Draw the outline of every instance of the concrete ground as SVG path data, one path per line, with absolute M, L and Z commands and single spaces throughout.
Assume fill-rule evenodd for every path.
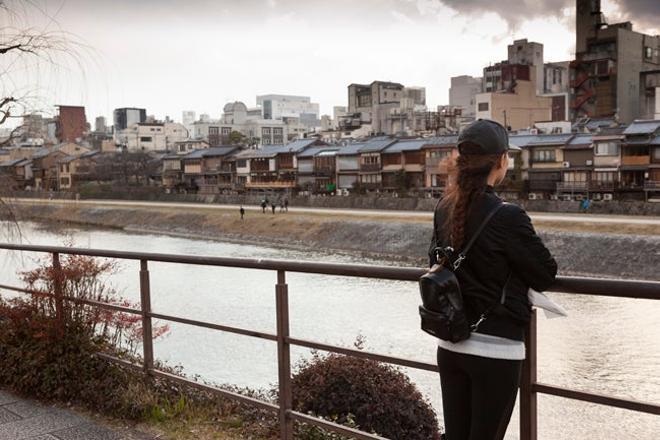
M 103 426 L 87 417 L 78 414 L 71 410 L 46 405 L 30 400 L 17 397 L 10 393 L 0 390 L 0 440 L 118 440 L 122 439 L 141 440 L 153 439 L 154 437 L 133 433 L 123 432 Z

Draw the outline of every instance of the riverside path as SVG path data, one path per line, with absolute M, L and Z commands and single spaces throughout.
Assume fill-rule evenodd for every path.
M 229 210 L 238 212 L 240 205 L 215 204 L 180 202 L 161 202 L 139 201 L 109 200 L 56 200 L 23 198 L 13 199 L 16 203 L 31 204 L 42 204 L 88 206 L 97 206 L 125 208 L 138 207 L 198 209 L 221 210 Z M 632 216 L 616 215 L 547 213 L 531 212 L 530 217 L 534 220 L 564 223 L 582 223 L 620 225 L 647 225 L 660 226 L 660 217 L 646 216 Z M 353 209 L 318 208 L 302 207 L 289 207 L 289 213 L 369 217 L 385 218 L 389 217 L 402 218 L 432 219 L 433 212 L 423 211 Z M 261 207 L 257 206 L 243 205 L 246 210 L 261 211 Z
M 144 434 L 120 430 L 110 429 L 95 422 L 70 410 L 46 405 L 30 400 L 17 397 L 10 393 L 0 390 L 0 440 L 149 440 L 155 438 Z

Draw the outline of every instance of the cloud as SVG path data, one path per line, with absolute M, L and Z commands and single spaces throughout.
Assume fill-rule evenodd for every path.
M 658 0 L 614 0 L 621 17 L 616 18 L 632 21 L 634 25 L 642 30 L 649 32 L 653 31 L 657 33 L 660 29 L 660 4 Z

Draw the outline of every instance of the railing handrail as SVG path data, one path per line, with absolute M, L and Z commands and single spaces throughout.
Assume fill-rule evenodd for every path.
M 70 301 L 110 310 L 143 316 L 143 362 L 136 364 L 100 352 L 99 356 L 127 367 L 140 369 L 148 375 L 162 377 L 278 413 L 281 439 L 293 440 L 293 421 L 310 423 L 338 433 L 361 439 L 383 439 L 381 437 L 297 412 L 292 405 L 291 365 L 290 346 L 304 347 L 428 371 L 439 371 L 435 364 L 300 339 L 289 335 L 288 287 L 285 276 L 287 271 L 294 272 L 407 281 L 416 281 L 426 270 L 421 268 L 293 261 L 199 256 L 76 248 L 71 247 L 13 244 L 0 244 L 0 249 L 47 253 L 52 254 L 54 271 L 61 271 L 60 255 L 64 254 L 134 260 L 140 261 L 140 310 L 107 303 L 64 296 L 61 284 L 55 283 L 54 292 L 42 292 L 0 284 L 0 289 L 54 298 L 58 321 L 62 323 L 63 301 Z M 277 332 L 273 334 L 152 312 L 151 307 L 148 261 L 277 271 L 276 298 Z M 264 339 L 277 342 L 280 401 L 277 405 L 206 385 L 164 372 L 154 367 L 153 344 L 151 337 L 152 319 L 158 319 Z M 523 361 L 520 389 L 520 439 L 537 440 L 537 394 L 541 393 L 653 414 L 660 415 L 660 404 L 620 398 L 565 388 L 538 382 L 536 362 L 536 313 L 532 312 L 525 339 L 527 358 Z M 654 281 L 610 279 L 560 276 L 549 291 L 604 296 L 660 300 L 660 282 Z
M 132 260 L 147 260 L 157 262 L 179 263 L 184 264 L 243 268 L 318 274 L 367 278 L 374 278 L 407 281 L 416 281 L 425 273 L 426 269 L 410 267 L 367 265 L 360 265 L 340 263 L 304 262 L 298 261 L 186 255 L 178 254 L 125 251 L 59 246 L 52 246 L 0 243 L 0 249 L 46 253 L 53 253 L 90 256 Z M 610 279 L 572 276 L 558 276 L 554 285 L 547 290 L 551 292 L 572 293 L 579 294 L 633 298 L 660 299 L 660 281 Z

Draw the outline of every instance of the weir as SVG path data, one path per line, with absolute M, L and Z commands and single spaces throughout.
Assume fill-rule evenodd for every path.
M 129 308 L 101 302 L 78 299 L 64 296 L 56 282 L 53 292 L 39 292 L 8 285 L 0 284 L 0 289 L 28 294 L 36 294 L 54 297 L 59 313 L 65 301 L 73 301 L 104 309 L 140 315 L 145 329 L 143 333 L 143 363 L 138 365 L 106 355 L 102 357 L 128 367 L 142 370 L 145 374 L 164 378 L 189 385 L 279 414 L 280 439 L 292 440 L 292 422 L 297 421 L 312 424 L 334 432 L 361 439 L 378 439 L 382 437 L 343 426 L 298 412 L 292 408 L 291 389 L 291 346 L 299 346 L 364 358 L 400 366 L 429 371 L 438 371 L 435 364 L 300 339 L 289 334 L 289 317 L 287 272 L 395 280 L 415 282 L 424 273 L 423 269 L 398 267 L 234 258 L 194 256 L 170 254 L 130 252 L 46 246 L 0 244 L 0 249 L 52 254 L 53 270 L 60 270 L 59 259 L 61 254 L 81 255 L 140 261 L 140 309 Z M 158 319 L 269 340 L 277 343 L 278 360 L 279 404 L 274 404 L 195 382 L 188 379 L 158 370 L 154 367 L 151 319 Z M 274 271 L 278 274 L 275 287 L 277 330 L 275 334 L 157 313 L 151 310 L 151 292 L 149 280 L 149 262 L 163 262 L 181 264 L 228 267 Z M 534 313 L 527 330 L 527 357 L 524 363 L 520 394 L 520 439 L 537 440 L 537 394 L 546 394 L 656 415 L 660 415 L 660 404 L 629 399 L 565 388 L 537 382 L 537 363 L 536 316 Z M 557 282 L 549 291 L 575 294 L 660 300 L 660 282 L 576 277 L 558 277 Z

